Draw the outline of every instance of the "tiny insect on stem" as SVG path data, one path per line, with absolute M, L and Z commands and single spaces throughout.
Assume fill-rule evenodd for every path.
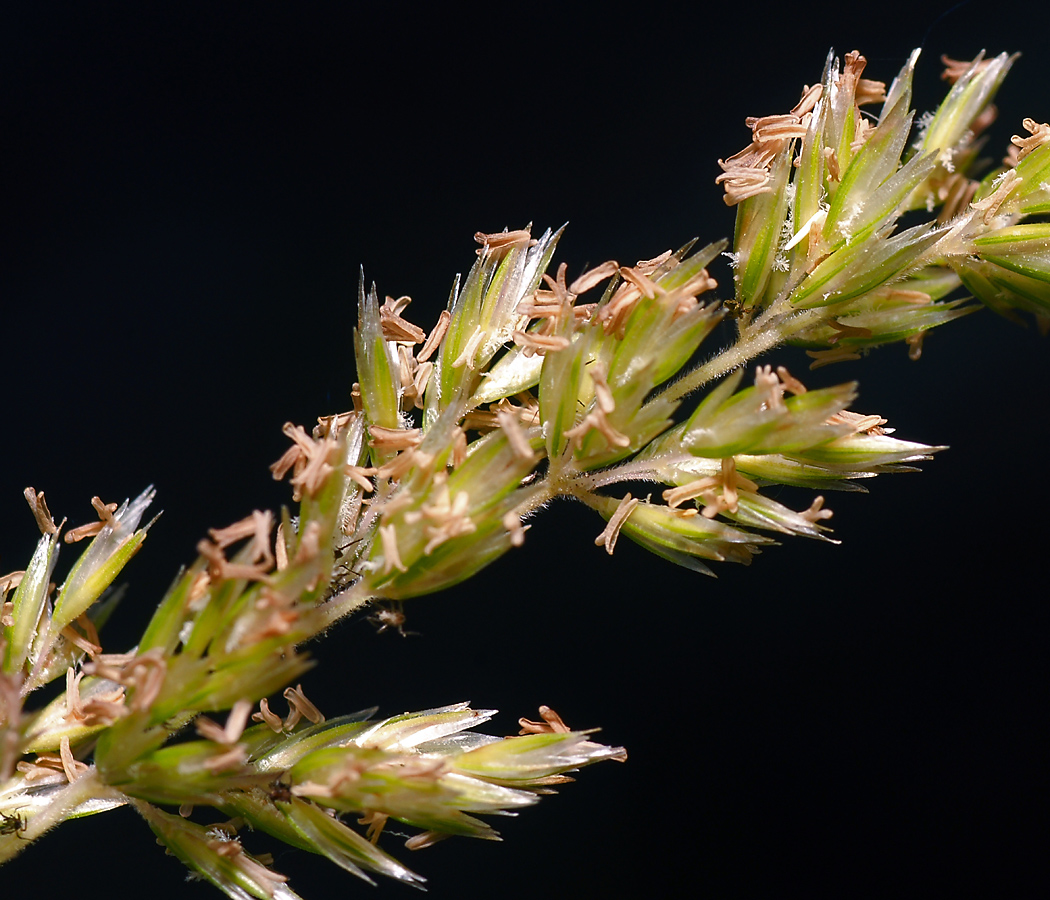
M 14 834 L 21 838 L 27 828 L 27 824 L 20 814 L 8 815 L 0 812 L 0 835 Z

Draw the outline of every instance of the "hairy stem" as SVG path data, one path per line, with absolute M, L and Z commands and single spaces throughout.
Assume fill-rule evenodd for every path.
M 694 369 L 656 394 L 654 400 L 676 401 L 781 344 L 791 336 L 828 316 L 827 308 L 782 312 L 777 304 L 773 304 L 767 311 L 751 324 L 742 329 L 735 343 L 721 352 L 706 363 Z
M 363 607 L 375 597 L 363 588 L 363 582 L 356 583 L 336 594 L 305 616 L 301 623 L 308 625 L 314 637 L 320 634 L 340 619 Z

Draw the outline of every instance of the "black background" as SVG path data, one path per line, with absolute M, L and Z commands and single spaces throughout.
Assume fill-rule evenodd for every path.
M 932 110 L 942 97 L 938 56 L 1022 51 L 1002 93 L 992 147 L 998 157 L 1025 115 L 1047 121 L 1046 31 L 1024 27 L 1024 10 L 992 4 L 867 3 L 856 11 L 797 3 L 567 8 L 541 3 L 448 8 L 389 2 L 381 9 L 265 2 L 249 4 L 24 4 L 0 17 L 4 145 L 1 329 L 4 351 L 0 570 L 25 567 L 37 535 L 20 491 L 44 488 L 55 516 L 88 521 L 91 494 L 119 500 L 155 482 L 164 515 L 125 574 L 131 588 L 106 641 L 113 650 L 133 644 L 165 586 L 206 529 L 288 501 L 265 469 L 285 448 L 279 426 L 347 408 L 358 266 L 385 293 L 415 297 L 408 316 L 429 329 L 457 273 L 472 263 L 475 230 L 571 224 L 557 254 L 574 274 L 609 257 L 630 263 L 699 237 L 706 242 L 732 232 L 714 162 L 746 144 L 745 116 L 787 111 L 820 73 L 829 47 L 866 53 L 869 77 L 888 80 L 922 42 L 915 105 Z M 830 496 L 839 547 L 796 540 L 763 554 L 750 569 L 722 565 L 717 581 L 676 569 L 622 541 L 612 560 L 592 544 L 602 522 L 565 503 L 540 518 L 524 546 L 454 592 L 410 602 L 407 640 L 349 621 L 319 645 L 304 688 L 330 715 L 376 704 L 387 714 L 463 700 L 502 709 L 494 728 L 508 734 L 542 702 L 631 752 L 628 765 L 603 764 L 517 819 L 499 820 L 504 844 L 453 840 L 408 858 L 437 897 L 621 895 L 741 897 L 824 896 L 1046 896 L 1046 648 L 1046 339 L 984 312 L 934 333 L 919 364 L 898 347 L 808 376 L 812 387 L 860 378 L 859 411 L 884 414 L 905 438 L 952 445 L 921 473 L 869 481 L 870 495 Z M 191 884 L 128 810 L 67 825 L 0 872 L 5 897 L 37 876 L 92 897 L 123 890 L 163 897 L 219 896 Z M 304 897 L 409 896 L 395 883 L 372 889 L 319 859 L 287 851 L 276 862 Z M 777 352 L 769 360 L 805 370 L 797 352 Z

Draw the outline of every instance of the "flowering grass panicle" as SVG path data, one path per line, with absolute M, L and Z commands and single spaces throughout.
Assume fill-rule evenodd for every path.
M 429 332 L 408 317 L 409 297 L 383 299 L 361 279 L 354 339 L 357 377 L 350 410 L 319 418 L 312 430 L 288 423 L 289 448 L 270 468 L 275 479 L 288 479 L 298 511 L 256 512 L 200 540 L 197 559 L 180 572 L 134 648 L 104 647 L 101 634 L 112 604 L 108 590 L 151 532 L 152 488 L 120 505 L 91 499 L 99 521 L 63 532 L 40 491 L 25 490 L 41 538 L 26 568 L 0 578 L 0 862 L 10 859 L 60 822 L 130 804 L 172 854 L 233 898 L 296 897 L 265 851 L 247 850 L 264 836 L 319 856 L 368 881 L 377 873 L 419 887 L 423 880 L 379 845 L 390 820 L 415 828 L 406 846 L 417 850 L 450 835 L 497 839 L 485 816 L 526 808 L 592 762 L 626 759 L 624 748 L 602 745 L 543 706 L 539 723 L 521 719 L 522 734 L 502 738 L 476 732 L 495 712 L 464 703 L 376 719 L 376 708 L 328 719 L 301 687 L 312 663 L 302 646 L 341 618 L 373 606 L 385 613 L 381 626 L 402 628 L 401 602 L 455 585 L 522 543 L 536 513 L 558 496 L 579 501 L 597 512 L 595 544 L 613 554 L 621 536 L 674 563 L 711 575 L 720 562 L 746 563 L 787 535 L 830 541 L 825 495 L 881 473 L 907 471 L 943 447 L 897 438 L 881 415 L 855 411 L 856 383 L 809 385 L 782 365 L 750 363 L 783 343 L 806 347 L 814 369 L 859 357 L 875 346 L 902 342 L 916 360 L 928 331 L 985 306 L 1010 317 L 1030 312 L 1045 326 L 1050 312 L 1050 178 L 1050 126 L 1029 119 L 1001 165 L 981 174 L 977 138 L 995 118 L 992 100 L 1015 59 L 1005 54 L 964 64 L 946 59 L 950 92 L 934 116 L 916 124 L 911 98 L 916 51 L 889 85 L 864 78 L 866 60 L 856 52 L 828 57 L 823 74 L 786 114 L 748 118 L 751 140 L 744 150 L 720 162 L 726 202 L 738 211 L 734 241 L 683 247 L 630 265 L 609 259 L 571 278 L 567 263 L 551 264 L 563 231 L 477 233 L 477 258 Z M 721 299 L 710 269 L 723 255 L 732 262 L 731 296 Z M 56 590 L 61 545 L 89 541 Z M 772 495 L 782 485 L 812 491 L 804 509 L 792 509 Z M 729 345 L 692 365 L 706 341 L 729 326 L 735 333 Z M 32 693 L 57 680 L 65 689 L 43 707 L 32 706 Z

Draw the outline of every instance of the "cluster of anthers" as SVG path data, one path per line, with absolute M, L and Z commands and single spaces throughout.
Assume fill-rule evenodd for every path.
M 570 282 L 563 262 L 552 276 L 540 270 L 558 235 L 533 239 L 528 229 L 477 235 L 479 261 L 430 334 L 404 317 L 409 297 L 379 303 L 362 289 L 354 411 L 321 419 L 311 435 L 291 423 L 284 427 L 293 444 L 272 469 L 275 479 L 289 474 L 298 499 L 318 495 L 334 471 L 347 479 L 334 542 L 338 569 L 328 594 L 332 606 L 399 600 L 456 582 L 525 538 L 524 519 L 555 496 L 570 496 L 591 506 L 608 520 L 596 543 L 612 553 L 621 530 L 661 555 L 747 561 L 764 540 L 748 527 L 820 537 L 830 513 L 820 495 L 802 512 L 789 511 L 760 493 L 763 483 L 790 483 L 803 472 L 807 486 L 836 486 L 930 453 L 925 445 L 889 441 L 881 418 L 848 412 L 852 386 L 817 391 L 821 401 L 802 400 L 807 388 L 784 368 L 759 367 L 746 405 L 727 392 L 723 412 L 705 400 L 689 422 L 669 431 L 677 400 L 665 400 L 656 388 L 684 365 L 722 317 L 718 307 L 701 305 L 700 296 L 718 286 L 705 267 L 725 245 L 712 245 L 691 256 L 669 251 L 629 267 L 607 260 Z M 755 120 L 753 152 L 777 152 L 804 130 L 821 90 L 807 89 L 803 102 L 790 116 Z M 860 78 L 864 58 L 852 53 L 836 86 L 859 104 L 884 99 L 883 85 Z M 627 495 L 614 501 L 598 489 L 637 478 L 664 481 L 663 507 Z M 870 336 L 869 329 L 830 318 L 829 353 L 857 355 L 836 340 Z M 601 301 L 580 303 L 580 296 L 607 282 Z M 864 440 L 864 464 L 853 464 L 856 442 Z M 715 438 L 722 430 L 734 436 L 723 452 Z M 827 446 L 818 460 L 806 448 Z M 858 123 L 856 141 L 871 130 Z M 792 448 L 781 462 L 780 446 Z M 695 560 L 683 564 L 709 571 Z
M 452 476 L 487 435 L 506 441 L 513 464 L 500 470 L 499 478 L 518 472 L 504 484 L 511 490 L 528 484 L 535 476 L 532 469 L 546 457 L 580 452 L 593 433 L 615 452 L 637 449 L 637 438 L 623 428 L 624 411 L 609 380 L 614 346 L 624 343 L 630 320 L 640 304 L 654 302 L 668 310 L 664 325 L 670 330 L 684 319 L 695 329 L 698 321 L 704 332 L 719 318 L 713 309 L 702 307 L 697 297 L 718 286 L 703 265 L 694 265 L 670 287 L 666 276 L 682 264 L 682 255 L 668 251 L 630 267 L 606 260 L 567 284 L 567 265 L 560 264 L 554 277 L 537 269 L 530 284 L 520 280 L 493 299 L 492 276 L 554 246 L 549 233 L 539 242 L 526 230 L 478 234 L 482 289 L 490 292 L 483 302 L 501 311 L 502 318 L 468 323 L 450 350 L 444 343 L 466 304 L 443 311 L 430 335 L 402 316 L 410 298 L 387 299 L 379 308 L 380 333 L 388 352 L 390 379 L 397 394 L 396 416 L 375 410 L 376 385 L 353 385 L 354 412 L 339 419 L 339 428 L 352 431 L 350 415 L 365 419 L 368 450 L 347 461 L 342 470 L 356 486 L 343 508 L 341 547 L 358 559 L 354 573 L 373 571 L 383 577 L 406 573 L 412 564 L 404 559 L 405 531 L 421 531 L 421 556 L 428 557 L 447 542 L 476 533 L 478 505 L 490 512 L 483 495 L 499 486 L 463 476 L 454 491 Z M 536 388 L 548 359 L 573 352 L 569 348 L 586 332 L 593 332 L 595 348 L 584 360 L 590 402 L 572 397 L 571 420 L 562 425 L 563 452 L 550 440 L 537 444 L 537 436 L 548 431 Z M 291 471 L 296 491 L 309 490 L 307 472 L 332 463 L 337 430 L 322 419 L 311 438 L 290 423 L 284 428 L 295 444 L 272 468 L 275 479 Z M 512 547 L 521 545 L 525 533 L 521 517 L 543 502 L 518 510 L 505 504 L 498 517 Z M 458 397 L 426 400 L 428 390 L 437 397 L 441 388 L 432 382 L 445 369 L 458 379 Z M 531 374 L 504 390 L 497 389 L 500 367 L 509 362 Z M 427 409 L 424 417 L 439 437 L 425 441 L 426 433 L 411 420 L 413 409 Z M 601 302 L 578 303 L 578 297 L 612 279 Z M 366 560 L 367 536 L 374 535 L 379 552 Z M 434 425 L 448 406 L 456 408 L 455 417 Z M 508 348 L 495 367 L 487 366 L 502 345 Z M 367 316 L 367 302 L 363 295 L 362 317 Z M 477 389 L 469 404 L 462 402 Z
M 725 204 L 733 206 L 750 197 L 771 191 L 770 168 L 775 158 L 788 143 L 805 137 L 815 108 L 823 93 L 823 85 L 805 86 L 799 103 L 786 114 L 749 117 L 744 121 L 752 131 L 752 141 L 747 147 L 725 160 L 719 159 L 718 164 L 724 171 L 715 181 L 725 186 Z M 886 86 L 884 82 L 860 78 L 868 62 L 857 50 L 845 54 L 843 69 L 835 84 L 841 103 L 853 104 L 855 129 L 848 141 L 854 151 L 866 141 L 875 125 L 859 111 L 861 106 L 884 102 L 886 98 Z M 827 146 L 824 151 L 830 176 L 837 181 L 841 174 L 836 148 Z
M 790 142 L 803 139 L 810 127 L 816 106 L 823 93 L 823 85 L 818 84 L 804 87 L 799 103 L 789 113 L 746 118 L 745 123 L 753 131 L 750 145 L 728 158 L 717 162 L 724 172 L 714 180 L 725 187 L 725 204 L 733 206 L 748 198 L 774 190 L 769 173 L 776 157 Z M 930 212 L 936 208 L 938 224 L 948 222 L 966 210 L 981 183 L 958 169 L 973 161 L 981 144 L 977 139 L 997 120 L 998 110 L 994 104 L 988 102 L 970 122 L 963 141 L 957 145 L 942 148 L 940 154 L 941 167 L 928 179 L 925 203 Z M 842 72 L 833 84 L 836 106 L 852 103 L 854 130 L 849 146 L 853 154 L 866 142 L 875 128 L 875 119 L 864 113 L 860 107 L 886 102 L 886 83 L 860 78 L 867 61 L 857 50 L 845 55 Z M 1023 124 L 1030 136 L 1014 136 L 1002 164 L 1012 169 L 1033 150 L 1050 140 L 1050 126 L 1025 117 Z M 942 79 L 953 85 L 987 70 L 999 61 L 990 59 L 957 60 L 944 55 Z M 839 182 L 843 173 L 835 146 L 822 147 L 829 180 Z M 918 122 L 920 142 L 934 116 L 927 112 Z
M 362 488 L 346 470 L 346 442 L 363 417 L 353 414 L 322 419 L 314 438 L 292 429 L 293 449 L 276 468 L 299 479 L 305 505 L 297 525 L 284 514 L 274 542 L 273 516 L 257 512 L 226 528 L 212 529 L 198 547 L 200 558 L 175 581 L 135 650 L 124 654 L 103 653 L 93 621 L 81 612 L 74 630 L 66 605 L 90 605 L 142 541 L 144 529 L 135 530 L 153 491 L 119 507 L 93 500 L 101 522 L 73 530 L 95 538 L 59 591 L 41 644 L 20 625 L 56 587 L 47 581 L 63 526 L 55 524 L 42 493 L 27 489 L 26 498 L 43 535 L 28 570 L 5 576 L 0 682 L 0 860 L 15 855 L 61 819 L 130 804 L 144 817 L 165 847 L 197 873 L 228 892 L 237 884 L 257 897 L 294 898 L 268 854 L 249 855 L 236 836 L 240 828 L 263 831 L 322 855 L 369 881 L 369 870 L 417 885 L 423 880 L 377 846 L 387 820 L 396 819 L 422 829 L 405 846 L 418 850 L 454 833 L 495 840 L 497 832 L 475 815 L 529 806 L 580 767 L 605 759 L 624 759 L 624 750 L 595 743 L 543 707 L 541 724 L 522 720 L 522 736 L 504 739 L 466 732 L 494 714 L 462 704 L 371 721 L 373 710 L 328 720 L 298 685 L 282 689 L 289 711 L 281 718 L 266 699 L 307 668 L 295 646 L 325 626 L 324 617 L 306 620 L 331 577 L 331 532 L 345 509 L 339 493 Z M 435 530 L 452 529 L 438 544 L 471 533 L 456 523 L 461 502 L 441 483 L 417 516 Z M 31 717 L 21 710 L 33 683 L 46 683 L 59 666 L 65 666 L 65 693 Z M 198 805 L 225 813 L 225 822 L 202 826 L 191 819 Z M 337 817 L 352 812 L 368 831 L 364 837 Z M 105 576 L 83 586 L 75 574 L 86 566 Z M 197 738 L 170 743 L 168 738 L 191 723 Z M 403 616 L 397 608 L 381 624 L 401 630 Z M 203 713 L 228 709 L 224 723 Z

